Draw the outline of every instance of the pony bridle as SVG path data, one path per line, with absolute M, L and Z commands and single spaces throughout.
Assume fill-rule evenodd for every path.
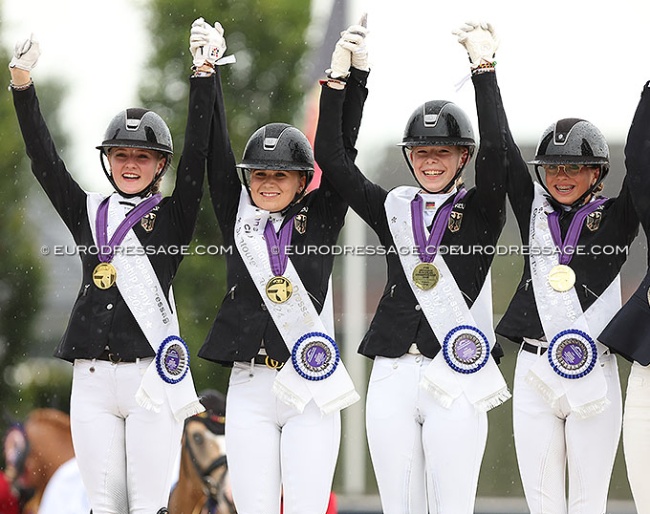
M 225 502 L 231 514 L 236 514 L 235 505 L 224 495 L 218 495 L 223 488 L 227 473 L 228 468 L 226 455 L 221 455 L 215 459 L 205 468 L 200 465 L 195 453 L 190 442 L 190 438 L 186 436 L 185 441 L 185 446 L 188 452 L 191 461 L 197 474 L 201 479 L 203 485 L 204 493 L 208 499 L 207 505 L 209 514 L 215 513 L 220 502 Z M 199 416 L 191 418 L 191 419 L 202 423 L 210 432 L 214 433 L 209 424 Z M 223 471 L 218 480 L 213 480 L 212 473 L 223 467 Z

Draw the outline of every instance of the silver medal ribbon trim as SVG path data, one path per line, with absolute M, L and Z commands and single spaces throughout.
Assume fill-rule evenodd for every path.
M 340 353 L 338 347 L 333 339 L 325 333 L 319 332 L 312 332 L 302 336 L 296 343 L 293 348 L 291 357 L 294 368 L 299 375 L 308 380 L 317 381 L 325 379 L 331 375 L 336 369 L 340 360 Z
M 469 374 L 477 372 L 487 364 L 490 354 L 490 346 L 487 338 L 484 333 L 477 328 L 469 325 L 462 325 L 455 328 L 448 333 L 443 343 L 442 348 L 444 359 L 450 367 L 459 373 Z
M 156 356 L 156 368 L 160 377 L 166 382 L 170 384 L 175 384 L 184 379 L 188 372 L 190 359 L 189 350 L 184 340 L 178 336 L 168 336 L 159 347 Z
M 570 329 L 558 333 L 549 345 L 548 356 L 549 363 L 554 371 L 562 377 L 569 379 L 578 379 L 584 377 L 593 370 L 598 359 L 598 354 L 597 347 L 593 339 L 586 333 L 582 331 L 574 329 Z

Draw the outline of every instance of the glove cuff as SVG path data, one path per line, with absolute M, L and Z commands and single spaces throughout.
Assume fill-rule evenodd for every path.
M 349 77 L 350 73 L 348 70 L 347 72 L 342 74 L 331 69 L 327 69 L 326 72 L 326 76 L 330 79 L 341 81 L 344 81 Z

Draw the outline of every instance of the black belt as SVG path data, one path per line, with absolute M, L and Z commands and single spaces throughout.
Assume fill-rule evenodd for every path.
M 136 359 L 129 359 L 127 360 L 120 357 L 109 349 L 105 349 L 96 359 L 97 360 L 110 362 L 114 364 L 121 363 L 132 363 L 136 362 Z
M 522 344 L 522 348 L 524 351 L 540 355 L 542 355 L 546 352 L 548 348 L 544 347 L 540 347 L 529 343 L 527 342 L 523 342 Z
M 254 364 L 263 365 L 271 369 L 281 370 L 285 363 L 285 362 L 276 360 L 268 356 L 269 355 L 257 354 L 253 359 Z

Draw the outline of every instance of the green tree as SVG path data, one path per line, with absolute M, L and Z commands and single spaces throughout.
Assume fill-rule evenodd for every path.
M 273 121 L 293 123 L 302 115 L 304 92 L 302 82 L 305 54 L 307 50 L 306 33 L 310 18 L 310 0 L 185 0 L 150 0 L 149 25 L 154 52 L 148 64 L 140 93 L 141 103 L 158 112 L 169 124 L 177 150 L 181 148 L 187 111 L 187 78 L 190 73 L 189 30 L 193 21 L 201 15 L 210 23 L 218 21 L 223 25 L 228 46 L 227 54 L 236 54 L 237 64 L 222 67 L 222 78 L 230 132 L 235 156 L 240 157 L 249 135 L 260 126 Z M 174 284 L 182 332 L 194 355 L 206 337 L 225 292 L 225 257 L 221 256 L 189 256 L 182 264 Z M 222 238 L 206 191 L 194 238 L 194 245 L 222 245 Z M 220 367 L 195 357 L 192 367 L 198 389 L 214 386 L 225 391 L 227 373 Z

